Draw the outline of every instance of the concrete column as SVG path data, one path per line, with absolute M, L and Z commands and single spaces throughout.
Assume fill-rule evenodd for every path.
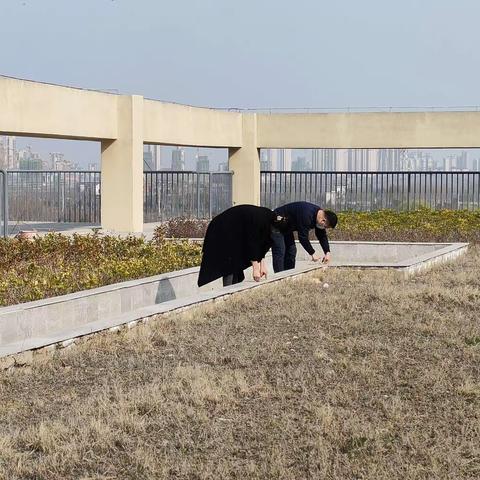
M 234 172 L 232 181 L 233 183 L 232 187 L 233 205 L 244 204 L 249 204 L 260 205 L 260 159 L 259 150 L 257 147 L 257 114 L 242 114 L 242 120 L 243 144 L 242 148 L 229 148 L 229 169 Z
M 143 232 L 143 96 L 118 96 L 118 118 L 117 122 L 118 134 L 116 140 L 102 141 L 101 150 L 101 206 L 102 228 L 117 232 Z

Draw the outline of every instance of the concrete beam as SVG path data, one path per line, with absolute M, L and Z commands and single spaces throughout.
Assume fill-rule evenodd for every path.
M 0 75 L 0 134 L 73 139 L 86 139 L 90 140 L 113 139 L 117 138 L 117 100 L 119 96 L 105 93 L 2 77 Z
M 144 143 L 191 146 L 216 147 L 241 147 L 243 143 L 242 138 L 242 113 L 229 112 L 206 108 L 201 108 L 148 100 L 144 100 Z
M 259 148 L 474 148 L 480 146 L 480 112 L 464 112 L 382 113 L 307 114 L 275 114 L 271 115 L 261 114 L 257 115 L 257 139 Z

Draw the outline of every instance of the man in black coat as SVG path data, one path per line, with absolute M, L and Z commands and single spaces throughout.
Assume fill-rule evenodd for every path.
M 230 208 L 213 218 L 207 229 L 203 245 L 203 255 L 197 284 L 201 286 L 222 277 L 224 286 L 233 284 L 243 281 L 245 277 L 243 270 L 251 266 L 253 267 L 253 280 L 258 281 L 267 276 L 267 271 L 264 259 L 265 255 L 272 245 L 271 231 L 273 226 L 281 232 L 285 229 L 284 220 L 268 208 L 251 205 L 239 205 Z
M 309 240 L 309 231 L 314 228 L 316 236 L 319 241 L 324 253 L 322 260 L 323 264 L 330 262 L 330 251 L 326 228 L 335 228 L 337 221 L 337 217 L 335 213 L 329 210 L 325 210 L 316 205 L 308 202 L 301 201 L 287 204 L 273 210 L 279 215 L 286 218 L 289 226 L 288 230 L 283 232 L 277 231 L 272 231 L 272 256 L 274 273 L 295 268 L 296 250 L 294 235 L 294 231 L 297 231 L 299 240 L 304 249 L 310 254 L 313 261 L 317 261 L 321 259 L 316 253 Z

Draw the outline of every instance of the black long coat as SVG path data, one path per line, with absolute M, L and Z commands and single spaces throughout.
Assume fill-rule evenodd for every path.
M 271 226 L 276 216 L 274 212 L 267 208 L 250 205 L 239 205 L 227 209 L 212 220 L 207 229 L 203 245 L 203 255 L 197 284 L 201 286 L 221 277 L 234 273 L 239 274 L 241 278 L 244 270 L 250 266 L 252 260 L 261 261 L 271 246 Z

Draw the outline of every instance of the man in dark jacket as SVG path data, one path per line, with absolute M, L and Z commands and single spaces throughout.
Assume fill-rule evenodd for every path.
M 276 231 L 272 231 L 272 255 L 274 272 L 278 272 L 295 268 L 296 250 L 294 235 L 295 230 L 298 235 L 298 239 L 313 261 L 317 261 L 321 259 L 316 253 L 309 240 L 309 231 L 314 228 L 316 236 L 319 241 L 324 253 L 322 260 L 323 264 L 330 262 L 330 249 L 326 229 L 335 227 L 337 223 L 337 217 L 335 213 L 329 210 L 325 210 L 316 205 L 308 202 L 301 201 L 287 204 L 279 207 L 274 210 L 279 216 L 286 217 L 289 227 L 288 231 L 284 232 Z
M 199 287 L 223 276 L 223 286 L 235 284 L 244 280 L 244 269 L 252 266 L 252 275 L 254 280 L 258 281 L 267 276 L 267 271 L 264 258 L 272 244 L 271 233 L 273 227 L 277 231 L 285 231 L 285 220 L 268 208 L 251 205 L 237 205 L 226 210 L 214 218 L 208 226 L 203 244 L 203 253 L 198 282 Z

